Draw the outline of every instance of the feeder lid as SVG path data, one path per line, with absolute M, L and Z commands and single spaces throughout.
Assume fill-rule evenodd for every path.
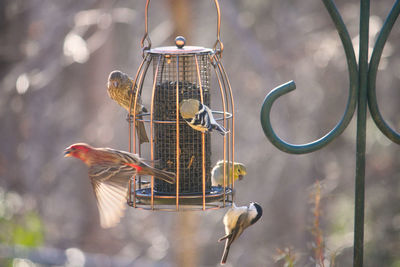
M 186 39 L 182 36 L 179 36 L 175 38 L 175 42 L 176 46 L 173 46 L 159 47 L 151 49 L 145 52 L 152 54 L 209 54 L 213 53 L 213 50 L 209 48 L 206 48 L 198 46 L 185 46 Z

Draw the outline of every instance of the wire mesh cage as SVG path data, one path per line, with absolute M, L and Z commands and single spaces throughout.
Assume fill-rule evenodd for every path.
M 155 154 L 155 159 L 161 159 L 163 164 L 159 167 L 175 172 L 177 168 L 177 160 L 176 156 L 177 152 L 177 128 L 175 124 L 177 109 L 176 100 L 191 99 L 195 99 L 199 101 L 203 98 L 203 103 L 208 106 L 210 105 L 210 94 L 209 81 L 210 75 L 208 51 L 207 50 L 202 54 L 197 55 L 200 71 L 200 82 L 197 81 L 195 57 L 190 54 L 162 56 L 158 53 L 164 53 L 170 49 L 161 49 L 149 52 L 155 63 L 160 57 L 160 65 L 154 64 L 154 73 L 157 72 L 155 93 L 154 100 L 155 105 L 153 110 L 154 114 L 154 120 L 173 123 L 156 123 L 154 132 Z M 188 179 L 179 179 L 179 188 L 180 194 L 198 194 L 202 192 L 202 136 L 201 132 L 193 130 L 189 125 L 183 123 L 179 125 L 179 155 L 180 177 L 191 177 Z M 211 145 L 210 134 L 205 135 L 205 182 L 206 192 L 211 191 L 211 181 L 210 177 L 211 165 Z M 155 188 L 158 193 L 169 193 L 176 190 L 175 186 L 160 180 L 155 180 Z M 202 97 L 200 90 L 200 83 L 202 86 Z
M 143 54 L 143 59 L 137 71 L 133 84 L 131 96 L 129 116 L 133 118 L 129 123 L 129 151 L 141 155 L 143 149 L 148 148 L 151 159 L 157 168 L 176 173 L 177 177 L 174 185 L 152 177 L 150 183 L 144 185 L 141 177 L 133 177 L 130 184 L 128 204 L 133 207 L 138 208 L 164 210 L 205 209 L 216 209 L 230 205 L 233 200 L 233 191 L 234 185 L 233 172 L 227 172 L 233 167 L 234 157 L 234 103 L 230 84 L 221 60 L 223 45 L 219 38 L 220 26 L 219 2 L 215 0 L 218 16 L 217 41 L 212 49 L 195 46 L 185 46 L 185 38 L 178 36 L 175 41 L 175 46 L 162 47 L 151 49 L 151 42 L 147 32 L 147 20 L 148 0 L 146 6 L 146 33 L 142 40 Z M 212 146 L 210 135 L 215 133 L 196 131 L 180 115 L 180 102 L 188 99 L 194 99 L 211 108 L 214 119 L 227 130 L 228 134 L 220 136 Z M 218 148 L 223 156 L 223 185 L 215 186 L 211 185 L 212 151 Z M 131 110 L 135 110 L 142 93 L 150 93 L 151 103 L 147 112 L 136 114 Z M 143 145 L 136 134 L 137 122 L 144 122 L 149 133 L 149 145 Z M 153 70 L 151 91 L 145 92 L 143 85 L 151 65 Z M 211 103 L 211 90 L 216 90 L 219 100 L 214 100 L 222 110 L 213 110 Z

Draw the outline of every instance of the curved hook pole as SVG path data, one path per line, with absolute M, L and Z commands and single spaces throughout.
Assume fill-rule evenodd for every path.
M 265 98 L 263 102 L 260 116 L 261 120 L 261 123 L 264 133 L 271 143 L 281 150 L 288 153 L 298 154 L 302 154 L 302 146 L 287 143 L 278 137 L 272 128 L 270 118 L 270 114 L 272 106 L 276 99 L 283 95 L 288 93 L 296 89 L 296 85 L 295 85 L 294 81 L 290 81 L 277 87 L 272 90 Z
M 276 135 L 272 128 L 270 120 L 270 112 L 274 101 L 280 96 L 292 91 L 296 88 L 295 83 L 292 81 L 277 87 L 268 94 L 264 100 L 261 111 L 261 124 L 265 134 L 270 141 L 279 149 L 285 152 L 293 154 L 303 154 L 315 151 L 325 146 L 342 133 L 349 123 L 350 122 L 355 110 L 357 101 L 358 73 L 357 65 L 354 51 L 352 43 L 346 27 L 335 5 L 332 0 L 323 0 L 324 3 L 333 21 L 341 39 L 345 51 L 349 74 L 349 96 L 345 112 L 340 121 L 331 131 L 321 138 L 315 141 L 306 144 L 296 145 L 285 142 Z
M 286 83 L 275 88 L 268 94 L 264 100 L 261 111 L 261 123 L 265 134 L 272 144 L 282 151 L 293 154 L 303 154 L 312 152 L 317 150 L 328 144 L 330 142 L 338 135 L 337 131 L 341 123 L 339 123 L 336 127 L 323 137 L 315 141 L 306 144 L 298 145 L 287 143 L 277 136 L 272 127 L 270 120 L 270 114 L 272 106 L 276 99 L 283 95 L 288 93 L 296 89 L 295 81 L 290 81 Z M 342 128 L 344 128 L 348 125 L 346 125 Z
M 375 123 L 382 133 L 395 143 L 400 144 L 400 134 L 391 128 L 385 121 L 380 113 L 377 101 L 376 92 L 376 82 L 377 72 L 383 49 L 394 24 L 400 12 L 400 1 L 397 0 L 393 6 L 381 30 L 374 47 L 369 66 L 368 77 L 368 104 L 371 115 Z

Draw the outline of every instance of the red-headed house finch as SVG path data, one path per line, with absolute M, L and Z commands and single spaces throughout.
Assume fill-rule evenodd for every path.
M 229 132 L 223 127 L 216 122 L 213 116 L 211 109 L 199 101 L 195 99 L 187 99 L 180 102 L 179 106 L 180 114 L 185 121 L 194 129 L 201 132 L 205 133 L 209 131 L 211 132 L 213 129 L 217 130 L 220 134 L 224 135 Z
M 107 86 L 107 90 L 109 97 L 115 101 L 129 112 L 129 108 L 131 103 L 131 114 L 133 114 L 134 105 L 135 101 L 136 88 L 134 88 L 134 84 L 132 79 L 126 74 L 118 70 L 116 70 L 111 72 L 108 78 Z M 149 142 L 149 140 L 145 129 L 144 122 L 138 121 L 135 123 L 136 129 L 139 139 L 140 144 L 147 142 Z M 137 101 L 135 114 L 138 115 L 147 112 L 146 108 L 143 106 L 142 101 L 139 94 Z M 132 95 L 132 103 L 130 102 Z
M 83 161 L 89 168 L 88 172 L 95 194 L 100 215 L 100 220 L 102 228 L 107 228 L 115 226 L 123 215 L 127 199 L 129 179 L 135 174 L 144 175 L 149 175 L 172 184 L 176 182 L 176 174 L 154 168 L 145 163 L 141 158 L 134 154 L 109 148 L 96 148 L 84 143 L 76 143 L 65 149 L 64 157 L 75 157 Z

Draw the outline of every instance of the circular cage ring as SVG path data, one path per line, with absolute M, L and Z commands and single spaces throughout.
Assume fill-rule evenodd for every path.
M 214 116 L 215 121 L 220 121 L 224 120 L 224 115 L 226 116 L 225 119 L 231 119 L 232 117 L 232 113 L 220 111 L 212 111 L 213 115 L 223 115 L 221 116 Z M 151 120 L 149 119 L 145 119 L 144 117 L 152 115 L 149 113 L 142 113 L 136 115 L 136 121 L 143 122 L 151 122 Z M 170 120 L 153 120 L 154 123 L 158 123 L 162 124 L 163 123 L 168 124 L 176 123 L 176 121 Z M 181 123 L 185 123 L 185 121 L 183 119 L 179 122 Z

